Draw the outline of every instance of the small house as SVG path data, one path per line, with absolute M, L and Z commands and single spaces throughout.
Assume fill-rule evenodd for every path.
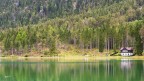
M 131 47 L 124 47 L 120 49 L 121 53 L 121 56 L 133 56 L 134 55 L 133 52 L 133 48 Z

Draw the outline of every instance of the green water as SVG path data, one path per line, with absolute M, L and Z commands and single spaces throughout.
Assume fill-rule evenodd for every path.
M 133 60 L 102 60 L 84 61 L 70 62 L 66 61 L 60 62 L 56 60 L 36 61 L 34 62 L 22 60 L 9 61 L 5 60 L 1 60 L 0 65 L 0 81 L 144 81 L 144 61 L 140 60 L 135 61 Z

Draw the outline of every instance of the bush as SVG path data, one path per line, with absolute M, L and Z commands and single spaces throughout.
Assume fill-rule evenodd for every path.
M 58 53 L 58 51 L 54 51 L 48 50 L 50 51 L 45 50 L 44 52 L 43 50 L 43 54 L 47 56 L 56 56 Z
M 24 57 L 28 57 L 27 53 Z
M 2 56 L 1 54 L 1 57 L 5 57 L 4 53 Z
M 44 53 L 44 55 L 48 55 L 50 53 L 46 50 L 42 53 Z

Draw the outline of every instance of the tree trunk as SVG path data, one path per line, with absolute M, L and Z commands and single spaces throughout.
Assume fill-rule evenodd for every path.
M 109 54 L 110 46 L 110 39 L 108 37 L 108 52 Z
M 76 38 L 74 38 L 74 44 L 76 47 Z

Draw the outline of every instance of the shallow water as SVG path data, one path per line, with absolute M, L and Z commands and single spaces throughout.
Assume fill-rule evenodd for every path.
M 93 61 L 83 60 L 75 62 L 71 61 L 67 61 L 65 60 L 60 62 L 60 61 L 56 59 L 52 59 L 50 60 L 35 61 L 21 60 L 1 60 L 0 65 L 0 81 L 144 81 L 144 61 L 142 60 L 130 60 L 126 59 L 116 60 L 91 60 Z

